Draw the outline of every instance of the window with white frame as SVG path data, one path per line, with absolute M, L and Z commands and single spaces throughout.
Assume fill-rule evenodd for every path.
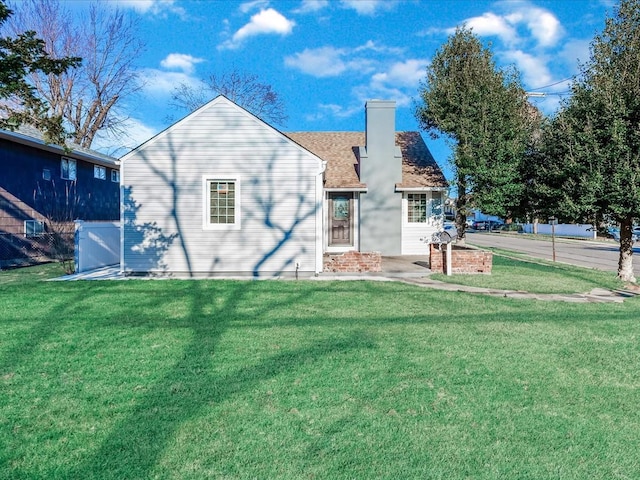
M 407 193 L 407 203 L 408 207 L 407 212 L 407 219 L 408 223 L 427 223 L 427 195 L 423 193 Z
M 111 170 L 111 181 L 116 183 L 120 181 L 120 177 L 119 172 L 118 170 Z
M 94 178 L 102 180 L 106 180 L 106 168 L 103 166 L 94 165 Z
M 233 228 L 239 228 L 240 212 L 239 178 L 206 178 L 204 182 L 205 194 L 205 210 L 204 227 L 210 229 Z
M 42 176 L 43 180 L 48 181 L 52 180 L 51 179 L 51 173 L 50 169 L 45 168 L 43 171 Z
M 76 161 L 73 159 L 62 157 L 61 162 L 61 178 L 67 180 L 76 180 L 77 174 Z
M 40 234 L 44 233 L 44 222 L 36 220 L 24 220 L 24 231 L 25 237 L 34 237 Z

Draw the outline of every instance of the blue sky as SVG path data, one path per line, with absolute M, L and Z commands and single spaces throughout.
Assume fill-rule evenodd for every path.
M 171 91 L 180 83 L 197 85 L 201 78 L 211 73 L 223 73 L 235 69 L 255 74 L 283 97 L 289 119 L 282 131 L 363 130 L 365 100 L 375 98 L 396 100 L 397 104 L 397 130 L 418 130 L 418 124 L 413 115 L 413 106 L 418 97 L 419 83 L 432 56 L 457 26 L 465 23 L 486 42 L 491 42 L 491 48 L 499 65 L 514 65 L 520 70 L 525 89 L 548 94 L 532 100 L 546 113 L 552 113 L 567 89 L 567 79 L 578 72 L 578 60 L 588 60 L 589 44 L 595 33 L 602 30 L 607 12 L 611 13 L 614 2 L 601 0 L 513 1 L 429 0 L 295 0 L 280 1 L 262 0 L 246 1 L 117 0 L 119 5 L 140 18 L 140 36 L 146 42 L 146 51 L 138 63 L 147 84 L 138 96 L 121 105 L 131 118 L 131 139 L 127 147 L 132 147 L 168 126 L 167 116 L 182 116 L 170 104 Z M 443 141 L 431 141 L 423 134 L 440 164 L 446 163 L 449 152 Z

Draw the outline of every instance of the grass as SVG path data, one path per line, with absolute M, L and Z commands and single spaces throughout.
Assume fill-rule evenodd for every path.
M 525 301 L 437 291 L 391 282 L 198 281 L 42 282 L 54 273 L 50 266 L 0 274 L 0 479 L 51 479 L 354 478 L 485 479 L 508 478 L 609 479 L 640 478 L 640 410 L 640 298 L 613 305 Z
M 489 248 L 493 253 L 493 266 L 491 275 L 456 274 L 451 276 L 447 276 L 443 274 L 433 274 L 432 278 L 441 281 L 477 287 L 524 291 L 535 293 L 583 293 L 588 292 L 597 287 L 615 289 L 623 288 L 624 284 L 616 278 L 615 274 L 594 269 L 588 269 L 565 264 L 536 259 L 520 254 L 500 249 Z

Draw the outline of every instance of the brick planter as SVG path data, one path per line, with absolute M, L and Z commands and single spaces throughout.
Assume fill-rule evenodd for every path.
M 492 253 L 490 252 L 469 247 L 464 247 L 453 245 L 451 254 L 452 260 L 451 272 L 461 274 L 474 274 L 479 273 L 486 274 L 490 274 L 492 269 Z M 446 246 L 442 245 L 441 251 L 437 244 L 430 244 L 430 268 L 433 273 L 446 273 Z
M 381 272 L 381 254 L 378 252 L 371 252 L 363 253 L 355 251 L 350 251 L 342 254 L 326 255 L 323 264 L 323 272 L 359 273 L 366 272 Z

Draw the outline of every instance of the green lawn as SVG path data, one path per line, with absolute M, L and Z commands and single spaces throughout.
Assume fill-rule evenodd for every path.
M 493 265 L 491 275 L 467 274 L 457 274 L 450 276 L 442 274 L 432 274 L 432 278 L 441 281 L 478 287 L 525 291 L 535 293 L 586 293 L 597 287 L 613 289 L 619 289 L 624 287 L 624 283 L 617 279 L 615 273 L 578 267 L 562 263 L 555 263 L 504 250 L 489 248 L 493 253 Z
M 0 273 L 0 479 L 201 479 L 205 478 L 442 479 L 640 479 L 640 297 L 617 304 L 579 304 L 527 301 L 438 291 L 392 282 L 199 281 L 43 282 L 53 267 Z

